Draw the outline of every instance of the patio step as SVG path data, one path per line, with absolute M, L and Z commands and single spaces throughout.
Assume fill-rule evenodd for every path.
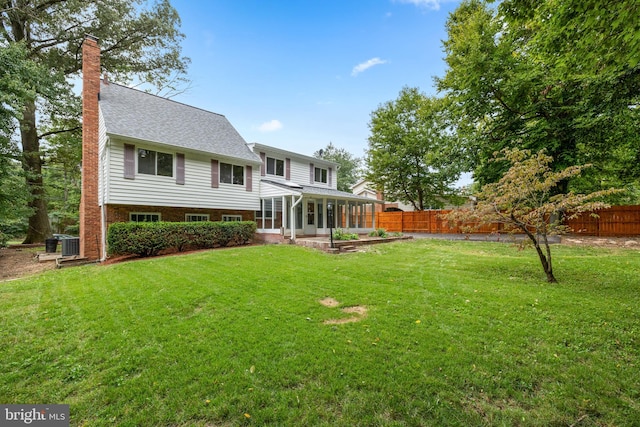
M 349 253 L 353 252 L 357 252 L 357 248 L 355 246 L 351 245 L 340 246 L 340 252 L 345 252 Z

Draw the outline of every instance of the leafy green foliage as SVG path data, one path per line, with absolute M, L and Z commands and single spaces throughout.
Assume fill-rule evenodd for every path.
M 333 230 L 333 239 L 336 240 L 357 240 L 360 238 L 359 237 L 357 233 L 349 233 L 342 229 L 337 229 Z
M 381 228 L 379 228 L 377 229 L 372 231 L 368 234 L 370 237 L 374 237 L 387 238 L 388 236 L 388 234 L 385 229 Z
M 22 43 L 0 47 L 0 93 L 0 229 L 8 234 L 13 235 L 13 231 L 8 229 L 21 222 L 23 218 L 32 212 L 27 208 L 28 198 L 28 191 L 25 181 L 25 176 L 19 165 L 20 153 L 14 134 L 18 126 L 18 121 L 22 116 L 22 108 L 24 100 L 34 98 L 38 84 L 45 84 L 46 71 L 29 59 Z
M 562 222 L 563 214 L 572 219 L 585 212 L 592 212 L 610 206 L 606 203 L 596 200 L 621 191 L 616 189 L 602 190 L 586 194 L 562 193 L 557 195 L 554 191 L 560 182 L 565 181 L 580 174 L 589 165 L 572 166 L 556 172 L 551 169 L 553 159 L 542 150 L 533 155 L 529 150 L 505 149 L 494 157 L 494 161 L 505 162 L 511 166 L 498 182 L 484 185 L 477 195 L 477 205 L 472 209 L 455 210 L 446 216 L 450 221 L 474 224 L 462 228 L 471 229 L 493 224 L 504 224 L 504 231 L 512 233 L 517 232 L 526 234 L 531 244 L 535 247 L 548 281 L 556 282 L 553 270 L 551 251 L 548 240 L 549 236 L 567 233 L 571 230 Z
M 68 233 L 69 227 L 78 227 L 79 207 L 81 192 L 81 159 L 82 155 L 81 146 L 81 131 L 79 125 L 76 130 L 53 135 L 48 138 L 44 160 L 43 175 L 48 202 L 48 210 L 52 228 L 55 233 Z M 70 121 L 68 126 L 74 126 Z
M 438 88 L 445 91 L 456 111 L 458 132 L 474 171 L 474 178 L 482 184 L 498 181 L 509 166 L 491 161 L 493 153 L 504 148 L 529 149 L 536 152 L 543 148 L 553 157 L 552 170 L 557 171 L 570 166 L 589 164 L 594 165 L 580 175 L 559 183 L 556 192 L 566 192 L 570 189 L 589 192 L 612 187 L 638 187 L 640 177 L 640 134 L 636 131 L 640 125 L 640 68 L 636 54 L 640 39 L 640 11 L 634 1 L 564 0 L 554 1 L 504 0 L 495 8 L 480 0 L 470 0 L 462 3 L 447 21 L 448 37 L 444 44 L 448 68 L 444 77 L 437 80 Z
M 351 192 L 351 187 L 357 182 L 361 175 L 361 165 L 362 159 L 353 155 L 343 148 L 336 148 L 331 141 L 325 148 L 317 151 L 313 155 L 314 157 L 335 162 L 339 165 L 337 172 L 337 189 L 341 191 Z
M 109 255 L 133 254 L 145 257 L 157 255 L 161 251 L 169 249 L 180 251 L 190 248 L 196 249 L 243 245 L 251 241 L 256 231 L 256 223 L 251 221 L 239 222 L 156 222 L 140 223 L 130 222 L 114 223 L 109 227 L 107 239 Z
M 385 199 L 402 201 L 411 205 L 417 210 L 442 207 L 448 198 L 455 193 L 452 186 L 460 174 L 460 163 L 456 161 L 454 138 L 450 130 L 450 121 L 443 101 L 428 97 L 415 88 L 404 87 L 401 91 L 397 99 L 385 103 L 371 114 L 369 145 L 366 160 L 368 171 L 366 178 L 378 189 L 383 191 Z

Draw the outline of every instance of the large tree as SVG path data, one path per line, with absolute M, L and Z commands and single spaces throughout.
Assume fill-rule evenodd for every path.
M 58 85 L 56 91 L 50 91 L 51 86 L 39 86 L 35 97 L 27 98 L 21 108 L 19 123 L 23 168 L 31 195 L 29 204 L 34 212 L 29 219 L 29 226 L 25 243 L 40 242 L 50 234 L 42 170 L 43 151 L 40 143 L 49 136 L 75 129 L 55 126 L 69 121 L 59 120 L 59 116 L 71 116 L 78 113 L 73 106 L 78 105 L 69 82 L 81 71 L 81 46 L 86 33 L 99 38 L 102 50 L 102 65 L 112 79 L 126 83 L 134 78 L 160 87 L 175 82 L 175 76 L 184 74 L 188 60 L 181 56 L 180 42 L 183 37 L 179 30 L 179 16 L 168 0 L 160 0 L 150 6 L 144 0 L 2 0 L 0 6 L 0 48 L 20 44 L 24 46 L 29 60 L 48 69 Z
M 595 0 L 505 0 L 495 6 L 479 0 L 467 0 L 460 5 L 447 22 L 448 37 L 444 44 L 448 68 L 444 77 L 437 80 L 438 88 L 444 91 L 459 111 L 458 131 L 466 137 L 468 152 L 473 163 L 475 179 L 481 183 L 496 182 L 506 170 L 506 164 L 490 161 L 494 152 L 504 148 L 517 147 L 537 151 L 543 148 L 553 157 L 552 170 L 560 170 L 569 166 L 590 163 L 594 165 L 580 176 L 569 177 L 558 184 L 557 192 L 565 192 L 572 188 L 593 191 L 611 186 L 637 186 L 640 175 L 640 136 L 637 131 L 640 124 L 640 69 L 637 52 L 640 46 L 640 8 L 636 1 L 624 0 L 607 1 Z
M 0 232 L 8 230 L 10 222 L 15 223 L 20 217 L 29 213 L 26 207 L 28 198 L 26 192 L 23 174 L 19 165 L 20 153 L 17 142 L 14 136 L 18 125 L 18 121 L 22 116 L 22 107 L 26 101 L 35 97 L 37 87 L 42 84 L 48 86 L 52 83 L 47 80 L 48 72 L 27 58 L 27 51 L 22 44 L 15 44 L 0 48 Z
M 337 189 L 341 191 L 351 192 L 351 187 L 359 180 L 361 173 L 361 158 L 355 156 L 343 148 L 336 148 L 331 141 L 325 148 L 316 151 L 313 155 L 314 157 L 331 161 L 338 163 L 337 180 Z
M 449 198 L 455 194 L 453 186 L 460 174 L 460 163 L 456 159 L 454 139 L 446 106 L 442 100 L 426 96 L 416 88 L 404 87 L 396 100 L 386 102 L 371 114 L 369 144 L 366 159 L 368 170 L 366 178 L 379 190 L 383 191 L 385 199 L 398 200 L 413 205 L 416 210 L 442 207 Z

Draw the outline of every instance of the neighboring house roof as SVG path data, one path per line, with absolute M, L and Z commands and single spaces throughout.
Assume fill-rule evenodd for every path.
M 361 201 L 371 203 L 382 203 L 381 201 L 373 200 L 369 198 L 333 189 L 317 187 L 306 185 L 301 185 L 290 182 L 280 182 L 263 179 L 260 181 L 280 188 L 286 190 L 291 193 L 299 195 L 327 197 L 332 197 L 357 201 Z
M 254 163 L 261 163 L 259 156 L 251 151 L 242 137 L 224 116 L 114 83 L 101 81 L 99 103 L 106 127 L 107 134 L 156 143 L 224 156 Z

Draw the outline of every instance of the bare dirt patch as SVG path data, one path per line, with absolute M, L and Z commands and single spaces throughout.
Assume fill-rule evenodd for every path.
M 367 308 L 363 306 L 353 306 L 351 307 L 346 307 L 341 310 L 345 313 L 354 313 L 364 317 L 367 313 Z
M 561 237 L 561 242 L 563 245 L 576 246 L 591 246 L 598 247 L 617 248 L 640 249 L 640 237 L 599 237 L 591 236 L 569 235 Z
M 335 299 L 330 297 L 327 297 L 319 301 L 320 304 L 326 307 L 332 308 L 337 307 L 340 303 L 336 300 Z
M 353 314 L 355 315 L 347 318 L 333 319 L 324 320 L 326 321 L 322 322 L 326 325 L 334 325 L 357 322 L 363 320 L 367 315 L 367 308 L 364 306 L 352 306 L 348 307 L 343 307 L 340 311 L 346 314 Z M 337 307 L 340 303 L 332 297 L 327 297 L 319 301 L 320 304 L 324 306 L 329 308 L 333 308 Z
M 44 247 L 14 246 L 15 247 L 4 248 L 0 249 L 0 282 L 36 274 L 56 268 L 55 261 L 44 262 L 40 263 L 37 258 L 37 254 L 44 252 Z

